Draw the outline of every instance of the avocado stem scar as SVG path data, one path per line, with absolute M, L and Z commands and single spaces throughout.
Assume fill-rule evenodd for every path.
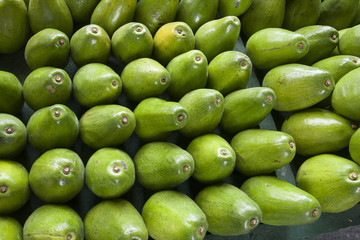
M 143 29 L 139 26 L 136 28 L 136 32 L 141 32 L 142 30 Z
M 0 187 L 0 192 L 2 193 L 6 193 L 8 189 L 7 187 L 3 185 L 3 186 Z
M 331 85 L 331 82 L 328 78 L 325 82 L 325 86 L 328 87 Z
M 350 180 L 357 180 L 358 176 L 355 172 L 353 172 L 349 173 L 349 176 L 348 176 Z
M 359 62 L 356 60 L 358 59 L 353 58 L 352 61 L 355 63 Z
M 314 217 L 318 215 L 318 210 L 316 208 L 314 211 L 313 209 L 312 216 Z
M 98 33 L 98 29 L 95 27 L 94 27 L 91 29 L 92 33 L 97 34 Z
M 196 56 L 195 59 L 195 61 L 200 61 L 201 59 L 201 57 L 200 56 Z
M 66 166 L 68 167 L 64 167 L 63 169 L 63 173 L 66 175 L 68 175 L 70 172 L 70 167 Z
M 350 125 L 353 130 L 356 130 L 357 128 L 356 124 L 352 123 L 350 124 L 352 125 Z
M 177 30 L 178 34 L 182 34 L 182 30 L 180 29 Z
M 116 173 L 120 172 L 121 168 L 120 167 L 116 165 L 116 166 L 113 167 L 113 171 Z
M 62 81 L 62 77 L 60 75 L 56 75 L 55 77 L 55 81 L 59 83 Z
M 72 239 L 72 235 L 70 234 L 69 233 L 66 237 L 66 240 L 71 240 Z
M 241 65 L 242 67 L 246 67 L 246 65 L 247 65 L 245 61 L 242 61 Z
M 250 225 L 252 226 L 256 226 L 258 222 L 254 217 L 252 220 L 251 218 Z
M 332 34 L 334 35 L 331 35 L 331 39 L 334 40 L 338 39 L 337 38 L 336 34 Z
M 188 172 L 190 168 L 188 165 L 185 165 L 183 168 L 184 172 Z
M 65 40 L 62 38 L 60 39 L 58 40 L 60 41 L 58 41 L 60 45 L 64 45 L 65 44 Z
M 184 116 L 185 115 L 181 114 L 180 115 L 179 114 L 177 118 L 179 122 L 183 121 L 184 120 Z
M 160 81 L 163 83 L 167 82 L 166 81 L 166 77 L 162 77 Z
M 122 124 L 127 124 L 128 123 L 128 119 L 125 115 L 122 119 Z
M 61 115 L 61 111 L 60 110 L 56 110 L 55 112 L 54 110 L 54 115 L 55 117 L 59 117 Z
M 273 101 L 273 97 L 269 95 L 270 96 L 267 96 L 266 100 L 269 104 L 270 103 Z
M 117 82 L 115 81 L 113 81 L 112 84 L 114 87 L 117 86 Z
M 227 151 L 226 150 L 222 150 L 221 153 L 224 157 L 225 156 L 227 155 Z
M 14 128 L 12 127 L 7 127 L 6 129 L 6 133 L 9 134 L 15 133 L 14 132 Z
M 289 144 L 290 148 L 294 148 L 295 144 L 294 142 L 290 141 Z
M 198 229 L 199 236 L 200 234 L 201 236 L 204 232 L 204 227 L 202 226 L 201 225 Z
M 215 101 L 217 106 L 218 105 L 219 105 L 221 101 L 221 99 L 217 97 Z
M 299 49 L 303 49 L 304 45 L 303 43 L 299 43 L 298 46 Z

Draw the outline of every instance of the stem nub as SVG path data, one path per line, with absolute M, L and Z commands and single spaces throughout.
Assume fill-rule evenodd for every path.
M 250 224 L 252 227 L 257 225 L 258 222 L 257 219 L 254 218 L 250 220 Z
M 351 172 L 351 174 L 350 172 L 348 176 L 350 180 L 357 180 L 358 176 L 358 174 L 354 172 Z
M 121 168 L 120 167 L 116 165 L 116 166 L 113 167 L 113 171 L 116 173 L 120 172 Z
M 67 175 L 69 174 L 71 170 L 70 167 L 67 166 L 63 168 L 63 172 L 66 176 Z
M 8 189 L 6 185 L 5 187 L 4 185 L 0 187 L 0 192 L 2 193 L 6 193 Z
M 7 134 L 13 134 L 14 132 L 14 128 L 12 127 L 6 127 L 5 131 L 6 131 Z

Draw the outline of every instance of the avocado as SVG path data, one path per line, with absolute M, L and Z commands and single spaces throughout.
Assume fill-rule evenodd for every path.
M 0 219 L 0 230 L 2 239 L 20 240 L 24 239 L 22 237 L 22 227 L 21 225 L 15 218 L 6 216 L 1 216 Z
M 322 0 L 286 0 L 285 13 L 283 24 L 283 28 L 293 31 L 308 26 L 315 25 L 320 15 L 321 4 Z
M 241 15 L 246 12 L 253 3 L 254 0 L 230 0 L 232 1 L 224 0 L 220 0 L 219 3 L 219 11 L 222 16 L 235 16 L 239 17 Z
M 350 28 L 345 31 L 342 35 L 339 41 L 339 47 L 338 45 L 339 52 L 343 55 L 353 55 L 359 57 L 360 57 L 359 42 L 358 40 L 360 36 L 360 25 L 356 25 L 356 26 Z
M 170 239 L 175 240 L 182 240 L 187 239 L 200 240 L 205 238 L 208 227 L 206 216 L 196 203 L 189 197 L 186 194 L 171 190 L 164 190 L 166 191 L 161 191 L 154 194 L 146 201 L 142 211 L 142 215 L 150 236 L 154 239 L 159 240 L 166 240 Z
M 20 82 L 18 78 L 13 74 L 9 72 L 5 71 L 0 71 L 0 92 L 2 93 L 0 96 L 0 113 L 6 113 L 14 115 L 20 112 L 21 108 L 22 108 L 24 103 L 23 94 L 23 87 Z
M 338 29 L 339 38 L 338 36 L 339 40 L 338 44 L 331 54 L 331 56 L 341 55 L 341 53 L 339 51 L 339 46 L 340 40 L 342 36 L 342 34 L 343 36 L 345 32 L 351 28 L 347 28 L 339 30 Z M 352 55 L 351 53 L 350 55 Z
M 65 0 L 68 6 L 72 16 L 73 21 L 77 23 L 83 23 L 90 22 L 91 16 L 94 10 L 98 4 L 99 4 L 100 0 L 85 0 L 87 1 L 79 0 Z
M 360 164 L 360 132 L 358 128 L 351 137 L 349 143 L 349 153 L 351 157 L 352 160 L 358 164 Z

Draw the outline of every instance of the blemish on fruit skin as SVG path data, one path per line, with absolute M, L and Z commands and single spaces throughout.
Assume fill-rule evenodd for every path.
M 350 125 L 353 130 L 356 130 L 357 128 L 356 124 L 352 123 Z
M 198 234 L 201 235 L 204 233 L 204 227 L 202 226 L 200 226 L 198 230 Z
M 49 84 L 45 86 L 45 88 L 51 95 L 55 93 L 56 91 L 56 89 L 50 84 Z
M 126 162 L 120 161 L 121 165 L 123 166 L 124 170 L 127 170 L 127 165 L 124 163 Z

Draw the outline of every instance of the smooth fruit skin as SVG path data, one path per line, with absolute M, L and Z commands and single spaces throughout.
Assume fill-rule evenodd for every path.
M 360 132 L 358 128 L 351 137 L 350 139 L 349 146 L 349 152 L 352 160 L 358 164 L 360 164 Z
M 194 160 L 195 166 L 195 170 L 192 176 L 200 182 L 205 183 L 213 183 L 222 181 L 232 173 L 235 167 L 236 157 L 235 152 L 227 141 L 218 135 L 214 134 L 206 134 L 196 138 L 191 141 L 186 150 L 191 154 Z
M 238 17 L 247 11 L 253 2 L 255 0 L 230 0 L 232 1 L 224 0 L 220 0 L 219 3 L 219 11 L 222 16 L 236 16 Z
M 301 189 L 281 179 L 271 176 L 256 176 L 248 179 L 242 184 L 241 189 L 243 191 L 253 200 L 258 204 L 262 212 L 262 223 L 276 226 L 309 224 L 314 222 L 320 218 L 322 212 L 322 208 L 319 202 L 315 197 Z
M 72 82 L 69 76 L 65 70 L 59 68 L 51 67 L 42 67 L 36 69 L 29 74 L 24 81 L 23 92 L 24 97 L 25 101 L 29 107 L 35 111 L 41 108 L 55 104 L 66 104 L 69 100 L 71 96 L 72 88 Z
M 65 0 L 70 10 L 74 22 L 81 23 L 90 22 L 91 16 L 94 10 L 100 1 L 101 0 L 89 0 L 85 1 L 81 0 Z
M 338 45 L 339 52 L 343 55 L 353 55 L 359 57 L 360 57 L 359 43 L 358 40 L 360 36 L 360 25 L 357 25 L 353 27 L 346 30 L 342 35 L 339 41 L 339 47 Z
M 195 201 L 205 214 L 209 225 L 208 231 L 214 235 L 225 236 L 234 236 L 248 233 L 258 226 L 262 218 L 262 213 L 260 207 L 248 196 L 240 189 L 232 185 L 225 183 L 210 186 L 203 189 L 196 195 Z
M 360 200 L 360 195 L 359 190 L 360 180 L 359 176 L 360 172 L 360 166 L 352 161 L 345 158 L 330 154 L 321 154 L 308 159 L 301 165 L 297 173 L 296 180 L 298 186 L 311 194 L 318 199 L 324 212 L 331 212 L 333 213 L 345 211 L 356 205 Z
M 30 30 L 27 15 L 27 9 L 24 1 L 20 0 L 0 0 L 0 33 L 1 31 L 0 40 L 0 54 L 10 54 L 15 52 L 19 50 L 24 47 L 28 38 Z
M 172 188 L 180 184 L 190 178 L 194 171 L 194 159 L 189 153 L 176 145 L 168 142 L 152 142 L 142 146 L 135 155 L 134 160 L 137 180 L 145 187 L 152 190 L 159 190 Z
M 115 147 L 120 145 L 128 139 L 132 134 L 135 129 L 136 124 L 135 119 L 133 112 L 129 109 L 125 107 L 118 105 L 113 105 L 102 105 L 96 106 L 90 109 L 84 113 L 80 119 L 80 136 L 83 142 L 90 147 L 94 149 L 99 149 L 105 147 Z
M 33 35 L 26 44 L 25 51 L 24 55 L 26 62 L 30 69 L 34 70 L 37 68 L 48 66 L 63 68 L 67 64 L 70 54 L 70 49 L 69 38 L 62 32 L 58 30 L 50 28 L 47 28 Z
M 129 239 L 148 240 L 148 233 L 144 221 L 139 213 L 131 203 L 123 199 L 118 199 L 114 200 L 105 200 L 91 208 L 85 217 L 84 221 L 85 229 L 85 238 L 88 240 L 111 239 Z
M 8 214 L 13 212 L 21 208 L 29 200 L 31 190 L 30 189 L 28 177 L 28 173 L 24 166 L 19 163 L 13 161 L 7 160 L 0 160 L 0 215 Z
M 23 232 L 23 240 L 52 239 L 56 236 L 57 238 L 66 239 L 72 239 L 79 240 L 84 239 L 84 225 L 80 217 L 73 209 L 66 205 L 47 204 L 42 206 L 38 208 L 29 216 L 24 225 Z
M 120 94 L 122 89 L 122 82 L 120 76 L 113 70 L 105 64 L 97 63 L 90 63 L 78 69 L 78 70 L 75 74 L 73 81 L 73 95 L 78 102 L 85 107 L 90 108 L 97 105 L 110 104 L 114 103 Z
M 59 149 L 50 150 L 41 155 L 33 164 L 30 171 L 29 176 L 30 187 L 38 198 L 45 202 L 52 203 L 64 203 L 74 198 L 82 189 L 84 181 L 84 165 L 80 157 L 73 151 L 66 149 Z
M 26 146 L 27 140 L 27 133 L 26 128 L 22 121 L 16 117 L 10 114 L 0 113 L 0 158 L 12 158 L 16 157 L 22 153 Z
M 33 147 L 42 152 L 55 148 L 71 148 L 77 139 L 79 132 L 79 122 L 74 112 L 66 106 L 61 104 L 56 104 L 51 106 L 42 108 L 35 112 L 30 118 L 27 125 L 28 139 L 29 142 Z
M 283 28 L 293 31 L 303 27 L 308 26 L 315 25 L 320 15 L 321 4 L 321 0 L 290 0 L 286 2 L 285 14 L 283 24 Z
M 14 115 L 18 113 L 21 109 L 24 103 L 23 94 L 23 87 L 20 82 L 18 78 L 13 74 L 9 72 L 4 71 L 0 71 L 0 92 L 2 93 L 0 96 L 0 112 L 2 113 L 6 113 Z
M 115 198 L 119 197 L 127 192 L 133 185 L 135 181 L 135 169 L 133 161 L 127 153 L 121 150 L 113 148 L 102 148 L 95 152 L 90 158 L 87 163 L 86 168 L 85 180 L 87 185 L 94 194 L 102 198 Z
M 191 198 L 182 193 L 170 190 L 164 190 L 166 191 L 161 191 L 154 194 L 146 201 L 142 211 L 142 216 L 151 237 L 158 240 L 165 240 L 169 239 L 176 240 L 182 240 L 187 239 L 200 240 L 204 238 L 208 228 L 208 224 L 204 213 Z
M 22 227 L 20 223 L 15 219 L 11 217 L 2 216 L 1 218 L 0 216 L 0 230 L 2 239 L 18 240 L 22 240 Z

